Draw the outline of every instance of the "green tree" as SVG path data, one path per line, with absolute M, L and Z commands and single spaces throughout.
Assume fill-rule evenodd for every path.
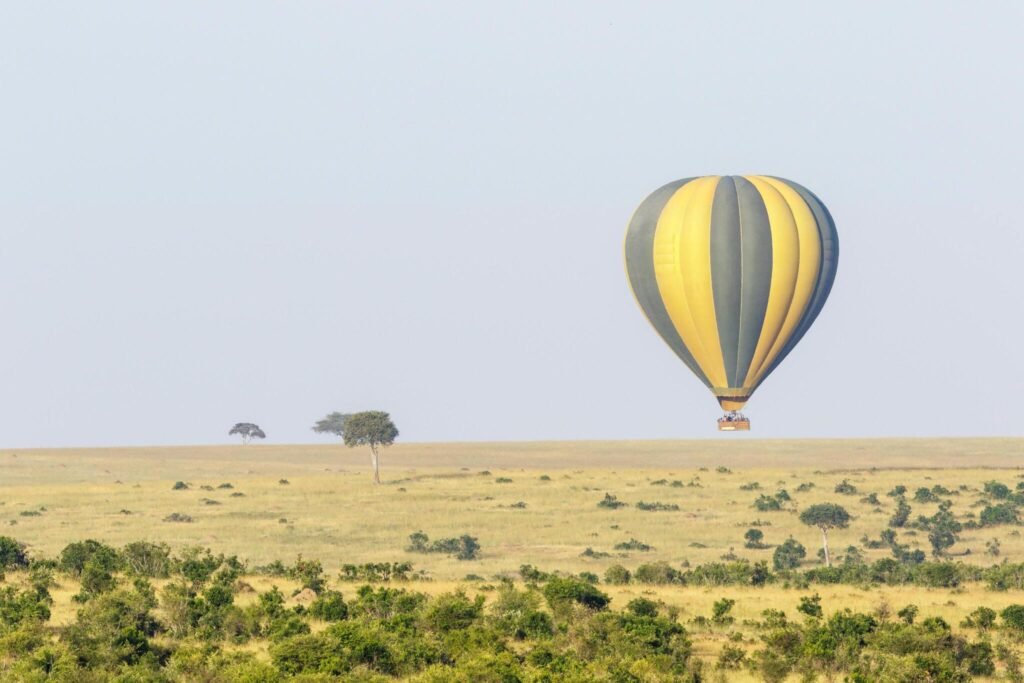
M 776 570 L 780 570 L 795 569 L 799 567 L 801 561 L 806 555 L 806 550 L 804 546 L 790 536 L 786 541 L 776 548 L 773 554 L 773 564 Z
M 828 531 L 835 528 L 843 529 L 848 526 L 850 519 L 849 513 L 841 506 L 831 503 L 823 503 L 810 506 L 802 512 L 799 517 L 800 521 L 806 525 L 816 527 L 822 532 L 824 553 L 826 565 L 830 567 L 831 563 L 828 546 Z
M 340 437 L 344 437 L 345 422 L 351 415 L 338 412 L 332 412 L 314 424 L 313 431 L 322 434 L 332 434 Z
M 253 439 L 263 439 L 267 436 L 262 429 L 257 425 L 253 423 L 243 423 L 236 423 L 229 431 L 229 436 L 237 435 L 241 437 L 243 445 L 248 443 Z
M 928 539 L 932 547 L 933 555 L 937 557 L 942 556 L 946 550 L 957 542 L 959 533 L 962 529 L 961 523 L 957 521 L 951 511 L 947 508 L 940 510 L 930 518 L 926 518 L 925 527 L 928 531 Z
M 391 445 L 400 433 L 388 413 L 383 411 L 364 411 L 352 414 L 331 413 L 314 425 L 313 430 L 319 433 L 328 433 L 340 436 L 347 447 L 369 446 L 371 453 L 371 460 L 374 472 L 374 483 L 380 484 L 379 465 L 379 453 L 380 449 Z
M 761 549 L 765 547 L 762 541 L 764 536 L 763 532 L 759 529 L 751 528 L 746 531 L 744 535 L 745 541 L 745 547 L 749 549 Z

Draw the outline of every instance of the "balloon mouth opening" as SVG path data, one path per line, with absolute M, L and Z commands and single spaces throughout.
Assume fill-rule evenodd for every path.
M 731 397 L 719 396 L 718 400 L 723 410 L 731 412 L 741 410 L 745 405 L 749 397 L 735 396 Z

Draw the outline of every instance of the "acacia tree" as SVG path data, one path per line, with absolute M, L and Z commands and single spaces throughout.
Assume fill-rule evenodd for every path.
M 351 414 L 345 414 L 338 412 L 333 412 L 316 422 L 312 428 L 314 432 L 324 434 L 332 434 L 343 438 L 345 427 L 345 422 Z
M 344 444 L 349 447 L 369 446 L 371 453 L 371 460 L 374 472 L 374 483 L 380 484 L 379 465 L 379 453 L 380 449 L 391 445 L 400 433 L 387 412 L 381 411 L 365 411 L 352 414 L 332 413 L 316 423 L 313 428 L 314 432 L 335 434 L 342 437 Z
M 244 423 L 236 423 L 229 432 L 229 435 L 240 435 L 243 445 L 247 444 L 253 439 L 264 439 L 266 436 L 262 429 L 256 424 L 243 422 Z
M 800 521 L 806 525 L 816 527 L 822 532 L 824 553 L 827 566 L 831 566 L 828 544 L 828 530 L 835 528 L 846 529 L 850 520 L 850 515 L 843 507 L 832 503 L 823 503 L 810 506 L 802 512 L 799 517 Z

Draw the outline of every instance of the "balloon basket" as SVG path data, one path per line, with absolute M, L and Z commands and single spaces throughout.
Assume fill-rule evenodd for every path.
M 740 413 L 733 411 L 726 414 L 722 417 L 718 419 L 718 431 L 750 431 L 750 422 L 748 418 Z

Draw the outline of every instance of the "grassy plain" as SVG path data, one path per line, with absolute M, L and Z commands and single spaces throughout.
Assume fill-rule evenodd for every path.
M 371 485 L 367 453 L 332 445 L 23 450 L 0 451 L 0 533 L 24 541 L 35 555 L 54 556 L 69 542 L 91 537 L 118 546 L 137 540 L 163 541 L 176 548 L 197 544 L 246 559 L 253 566 L 276 560 L 292 563 L 297 555 L 320 559 L 332 577 L 343 563 L 409 561 L 434 579 L 415 587 L 432 593 L 451 589 L 471 573 L 486 578 L 515 575 L 526 562 L 547 570 L 602 573 L 613 563 L 631 568 L 650 561 L 705 563 L 731 553 L 752 560 L 771 560 L 772 549 L 745 550 L 743 534 L 757 520 L 770 547 L 792 536 L 808 547 L 807 565 L 814 564 L 821 534 L 798 523 L 797 510 L 825 500 L 840 503 L 855 517 L 849 529 L 833 532 L 829 545 L 841 555 L 849 545 L 860 546 L 868 560 L 889 556 L 889 549 L 863 550 L 862 537 L 877 539 L 896 505 L 886 493 L 900 483 L 910 490 L 940 485 L 955 491 L 953 510 L 961 520 L 977 514 L 983 483 L 997 479 L 1012 488 L 1024 477 L 1024 439 L 953 439 L 760 441 L 744 439 L 706 441 L 399 444 L 383 453 L 383 485 Z M 824 587 L 804 592 L 780 587 L 720 588 L 603 586 L 618 607 L 640 594 L 680 607 L 683 618 L 710 614 L 712 602 L 726 595 L 736 600 L 736 620 L 755 619 L 768 606 L 793 613 L 800 596 L 817 590 L 827 613 L 845 607 L 869 611 L 886 602 L 894 612 L 907 603 L 919 605 L 923 616 L 941 616 L 955 626 L 975 607 L 1024 603 L 1024 594 L 990 592 L 980 585 L 957 589 Z M 1024 540 L 1016 526 L 964 531 L 952 552 L 962 561 L 986 565 L 1002 560 L 1024 562 Z M 434 538 L 470 534 L 483 546 L 479 561 L 405 552 L 409 534 L 419 529 Z M 782 511 L 758 512 L 752 505 L 758 495 L 786 489 L 793 498 Z M 696 653 L 712 657 L 727 638 L 722 632 L 695 633 Z M 71 615 L 73 586 L 57 592 L 55 622 Z M 928 551 L 926 536 L 911 530 L 899 533 L 899 542 Z M 632 538 L 653 546 L 649 552 L 617 551 L 614 546 Z M 641 511 L 633 505 L 640 501 L 676 504 L 679 511 Z M 596 506 L 608 492 L 630 506 L 612 510 Z M 914 517 L 934 514 L 937 505 L 911 502 Z M 844 479 L 857 488 L 855 495 L 836 494 L 833 487 Z M 986 556 L 986 540 L 1000 540 L 1000 557 Z M 162 521 L 174 512 L 192 516 L 191 524 Z M 588 548 L 610 556 L 594 559 L 580 555 Z M 172 490 L 175 481 L 188 482 L 189 490 Z M 861 500 L 875 492 L 881 505 Z

